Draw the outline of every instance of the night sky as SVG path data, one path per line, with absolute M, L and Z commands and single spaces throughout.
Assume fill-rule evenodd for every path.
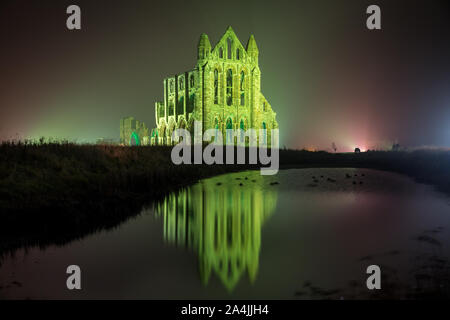
M 450 1 L 281 1 L 151 1 L 137 0 L 121 1 L 3 0 L 0 6 L 0 138 L 5 139 L 47 137 L 64 138 L 81 142 L 92 142 L 101 137 L 119 139 L 119 118 L 129 115 L 146 122 L 147 126 L 155 127 L 154 102 L 163 98 L 163 78 L 195 67 L 197 43 L 201 32 L 208 34 L 213 47 L 230 24 L 245 47 L 250 34 L 254 35 L 260 51 L 260 66 L 262 73 L 262 91 L 275 110 L 280 128 L 280 145 L 295 148 L 330 149 L 333 141 L 341 152 L 358 146 L 363 149 L 388 147 L 395 141 L 404 146 L 450 146 Z M 66 7 L 71 4 L 80 5 L 82 12 L 82 31 L 69 31 L 66 27 Z M 382 9 L 382 31 L 369 31 L 366 27 L 366 7 L 377 3 Z

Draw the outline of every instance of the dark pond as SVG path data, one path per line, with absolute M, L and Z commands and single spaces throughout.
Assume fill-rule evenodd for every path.
M 277 176 L 261 176 L 259 171 L 244 172 L 211 178 L 166 197 L 163 202 L 142 210 L 140 215 L 127 221 L 113 230 L 99 232 L 62 246 L 52 246 L 42 249 L 36 247 L 17 250 L 14 255 L 5 257 L 0 265 L 0 298 L 77 298 L 98 299 L 102 298 L 183 299 L 256 299 L 363 298 L 370 294 L 365 284 L 367 278 L 366 269 L 371 264 L 379 265 L 383 274 L 381 297 L 403 297 L 413 290 L 446 286 L 447 259 L 450 255 L 450 198 L 404 176 L 386 172 L 364 169 L 297 169 L 280 171 Z M 69 291 L 66 287 L 66 267 L 73 264 L 80 265 L 82 272 L 82 291 Z

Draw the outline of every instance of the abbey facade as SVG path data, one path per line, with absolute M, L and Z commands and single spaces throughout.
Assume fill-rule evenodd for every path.
M 164 100 L 155 103 L 156 128 L 152 130 L 149 142 L 154 145 L 171 145 L 175 143 L 172 139 L 172 134 L 175 129 L 182 128 L 189 130 L 193 140 L 194 134 L 194 121 L 201 122 L 203 132 L 208 129 L 220 130 L 225 142 L 227 129 L 256 129 L 258 140 L 263 139 L 270 145 L 271 137 L 271 130 L 279 127 L 276 121 L 276 114 L 267 100 L 261 92 L 261 74 L 258 62 L 259 53 L 255 38 L 251 35 L 245 49 L 230 26 L 213 49 L 206 33 L 201 35 L 198 45 L 198 57 L 196 66 L 193 70 L 178 74 L 164 79 Z M 246 137 L 242 135 L 233 137 L 235 143 L 238 139 L 245 140 Z M 257 129 L 267 129 L 263 134 Z

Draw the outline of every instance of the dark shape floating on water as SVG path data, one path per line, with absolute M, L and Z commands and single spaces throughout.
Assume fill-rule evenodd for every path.
M 437 240 L 429 236 L 425 235 L 422 235 L 418 237 L 417 236 L 416 240 L 419 241 L 428 243 L 433 245 L 440 246 L 441 246 L 441 243 Z

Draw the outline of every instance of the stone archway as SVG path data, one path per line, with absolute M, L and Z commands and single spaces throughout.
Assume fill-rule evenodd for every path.
M 160 145 L 165 145 L 166 143 L 166 127 L 165 125 L 160 128 L 159 137 Z
M 157 129 L 153 129 L 152 131 L 151 138 L 151 145 L 159 145 L 159 143 L 160 143 L 158 139 L 159 139 L 158 131 Z
M 240 144 L 244 144 L 245 142 L 245 131 L 247 130 L 247 126 L 246 119 L 244 121 L 244 118 L 241 118 L 239 126 L 239 142 Z
M 138 134 L 136 132 L 132 132 L 131 136 L 130 137 L 129 145 L 132 146 L 139 146 L 140 144 L 140 140 Z
M 175 121 L 170 121 L 169 124 L 168 129 L 166 133 L 167 133 L 167 137 L 166 138 L 168 143 L 167 144 L 167 145 L 171 145 L 175 142 L 172 139 L 173 132 L 174 132 L 176 128 L 176 124 Z
M 186 130 L 187 126 L 186 120 L 183 118 L 181 118 L 179 122 L 178 129 L 182 129 Z M 179 141 L 179 143 L 183 141 L 185 137 L 184 134 L 180 134 L 182 135 L 179 135 L 178 143 Z M 192 140 L 192 137 L 191 138 Z
M 232 142 L 233 140 L 233 132 L 229 130 L 233 130 L 233 122 L 230 116 L 226 121 L 226 143 Z

